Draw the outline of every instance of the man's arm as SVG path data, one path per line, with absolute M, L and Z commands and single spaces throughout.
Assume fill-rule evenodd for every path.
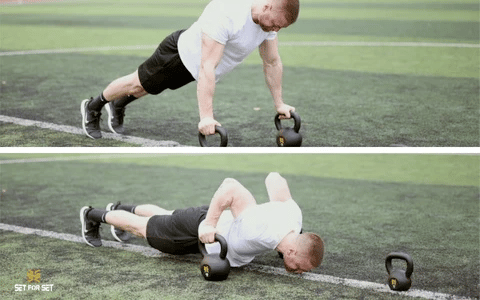
M 222 183 L 215 193 L 211 201 L 205 220 L 199 228 L 199 238 L 202 243 L 214 243 L 214 235 L 216 231 L 216 226 L 222 212 L 228 208 L 232 211 L 232 213 L 235 218 L 243 212 L 248 207 L 257 204 L 252 194 L 241 184 L 237 180 L 230 178 L 226 178 Z
M 271 172 L 265 179 L 265 183 L 267 191 L 270 201 L 284 202 L 288 200 L 293 199 L 292 198 L 286 179 L 282 177 L 279 173 L 275 172 Z
M 213 99 L 215 87 L 215 70 L 223 56 L 224 46 L 211 38 L 207 34 L 202 34 L 202 54 L 197 86 L 197 95 L 199 108 L 200 120 L 198 128 L 201 133 L 205 135 L 210 135 L 215 133 L 215 125 L 221 125 L 213 117 Z
M 287 105 L 283 102 L 282 90 L 282 86 L 283 66 L 278 50 L 278 36 L 273 40 L 265 40 L 259 47 L 260 55 L 263 61 L 263 66 L 266 83 L 272 95 L 277 112 L 285 116 L 286 117 L 281 116 L 280 118 L 290 118 L 290 110 L 296 111 L 294 107 Z

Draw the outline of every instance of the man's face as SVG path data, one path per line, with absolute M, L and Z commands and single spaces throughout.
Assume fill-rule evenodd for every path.
M 285 268 L 288 272 L 297 274 L 301 274 L 305 272 L 307 272 L 313 269 L 314 268 L 311 264 L 309 260 L 305 257 L 300 256 L 296 255 L 289 255 L 291 256 L 286 255 L 288 256 L 284 256 L 284 262 Z
M 258 22 L 261 27 L 263 31 L 268 32 L 273 31 L 278 32 L 280 29 L 288 27 L 290 25 L 287 21 L 283 13 L 277 10 L 272 9 L 271 7 L 267 7 L 263 12 L 263 13 L 259 15 L 258 20 L 260 22 Z

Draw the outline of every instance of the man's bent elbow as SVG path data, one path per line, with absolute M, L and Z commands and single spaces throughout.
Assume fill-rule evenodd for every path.
M 222 185 L 229 186 L 238 186 L 236 185 L 240 184 L 236 179 L 232 178 L 225 178 L 222 183 Z
M 284 179 L 283 178 L 278 172 L 270 172 L 267 176 L 265 180 L 266 185 L 269 181 L 280 179 Z
M 244 188 L 242 184 L 237 180 L 233 178 L 227 178 L 225 179 L 224 179 L 221 185 L 221 189 L 223 190 L 225 194 L 230 196 L 228 197 L 232 200 L 236 194 L 237 196 L 239 192 Z

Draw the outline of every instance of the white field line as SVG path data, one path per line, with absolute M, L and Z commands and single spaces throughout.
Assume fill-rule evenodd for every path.
M 89 0 L 7 0 L 5 1 L 0 1 L 0 6 L 13 6 L 18 5 L 16 6 L 25 5 L 34 5 L 49 4 L 57 2 L 68 2 L 66 3 L 73 2 L 86 2 Z
M 359 42 L 351 41 L 353 42 L 344 41 L 346 42 L 338 41 L 307 41 L 305 42 L 280 42 L 279 45 L 284 46 L 311 46 L 324 47 L 329 46 L 352 47 L 429 47 L 452 48 L 480 48 L 480 44 L 460 43 L 444 43 L 422 42 Z
M 133 158 L 158 157 L 172 155 L 169 153 L 161 153 L 163 154 L 155 153 L 156 154 L 148 153 L 144 154 L 134 153 L 105 154 L 104 154 L 100 154 L 86 155 L 58 157 L 53 156 L 51 157 L 42 157 L 19 159 L 12 159 L 0 160 L 0 165 L 9 164 L 27 164 L 32 163 L 55 162 L 81 161 L 88 160 L 98 160 L 114 158 Z
M 412 297 L 437 300 L 473 300 L 470 298 L 457 296 L 448 294 L 412 289 L 406 292 L 397 292 L 390 290 L 386 284 L 382 284 L 357 280 L 342 278 L 326 275 L 317 274 L 308 272 L 301 275 L 288 274 L 285 269 L 251 263 L 244 269 L 270 274 L 286 276 L 308 280 L 348 286 L 351 287 L 372 290 L 377 292 L 395 294 Z M 0 223 L 0 230 L 11 231 L 19 233 L 53 238 L 73 242 L 84 243 L 81 236 L 38 229 L 24 227 Z M 134 252 L 140 253 L 148 257 L 171 257 L 171 255 L 162 253 L 154 248 L 112 241 L 102 241 L 103 246 Z M 197 263 L 198 259 L 192 255 L 188 255 L 177 258 Z
M 69 161 L 86 160 L 101 159 L 105 157 L 105 156 L 96 155 L 94 156 L 85 156 L 63 157 L 59 157 L 37 158 L 18 159 L 4 160 L 0 160 L 0 165 L 9 164 L 14 164 L 35 163 L 48 162 Z
M 0 56 L 24 55 L 47 54 L 75 53 L 82 52 L 90 52 L 107 51 L 130 50 L 152 50 L 159 45 L 134 45 L 132 46 L 110 46 L 100 47 L 78 48 L 66 48 L 54 49 L 34 50 L 16 51 L 4 52 L 0 52 Z
M 424 47 L 457 48 L 480 48 L 480 44 L 466 43 L 446 43 L 412 42 L 359 42 L 351 41 L 353 42 L 331 41 L 308 41 L 304 42 L 280 42 L 279 46 L 304 46 L 327 47 L 335 46 L 342 47 Z M 127 50 L 129 51 L 134 50 L 154 50 L 159 45 L 132 45 L 130 46 L 113 46 L 95 47 L 73 48 L 45 49 L 34 50 L 12 51 L 0 52 L 0 56 L 10 56 L 27 55 L 46 54 L 77 53 L 84 52 L 114 51 Z
M 30 120 L 2 115 L 0 115 L 0 122 L 11 123 L 24 126 L 36 126 L 42 128 L 58 131 L 69 133 L 76 134 L 84 135 L 83 129 L 75 127 L 66 125 L 60 125 L 46 122 Z M 102 138 L 111 139 L 140 145 L 146 147 L 175 147 L 184 146 L 174 141 L 159 141 L 147 139 L 139 137 L 129 136 L 123 135 L 119 135 L 112 133 L 106 132 L 102 132 Z

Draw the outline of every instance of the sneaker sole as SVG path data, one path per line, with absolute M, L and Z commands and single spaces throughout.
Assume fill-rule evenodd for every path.
M 86 108 L 85 108 L 88 103 L 89 99 L 86 99 L 82 101 L 81 105 L 82 123 L 82 127 L 84 132 L 87 136 L 88 137 L 92 139 L 97 139 L 89 134 L 86 129 L 85 124 L 86 126 Z
M 87 206 L 84 206 L 80 211 L 80 219 L 82 226 L 82 237 L 85 243 L 90 246 L 92 247 L 96 247 L 96 246 L 92 244 L 86 239 L 85 234 L 86 229 L 85 218 L 85 211 L 91 208 Z
M 117 241 L 122 242 L 115 233 L 115 227 L 112 225 L 110 230 L 112 235 Z M 112 211 L 112 209 L 111 209 L 114 204 L 115 203 L 110 203 L 106 206 L 106 210 L 108 211 Z M 108 109 L 107 110 L 108 112 Z
M 113 117 L 113 113 L 110 107 L 110 105 L 109 103 L 105 105 L 105 109 L 106 109 L 108 116 L 108 121 L 107 121 L 109 129 L 114 133 L 120 135 L 124 133 L 116 132 L 112 125 L 112 123 L 111 121 Z
M 115 239 L 116 240 L 120 242 L 125 242 L 117 236 L 115 232 L 115 228 L 112 224 L 110 230 L 110 231 L 112 235 Z M 114 204 L 115 203 L 110 203 L 106 206 L 106 210 L 108 211 L 112 211 L 112 209 L 111 209 Z

